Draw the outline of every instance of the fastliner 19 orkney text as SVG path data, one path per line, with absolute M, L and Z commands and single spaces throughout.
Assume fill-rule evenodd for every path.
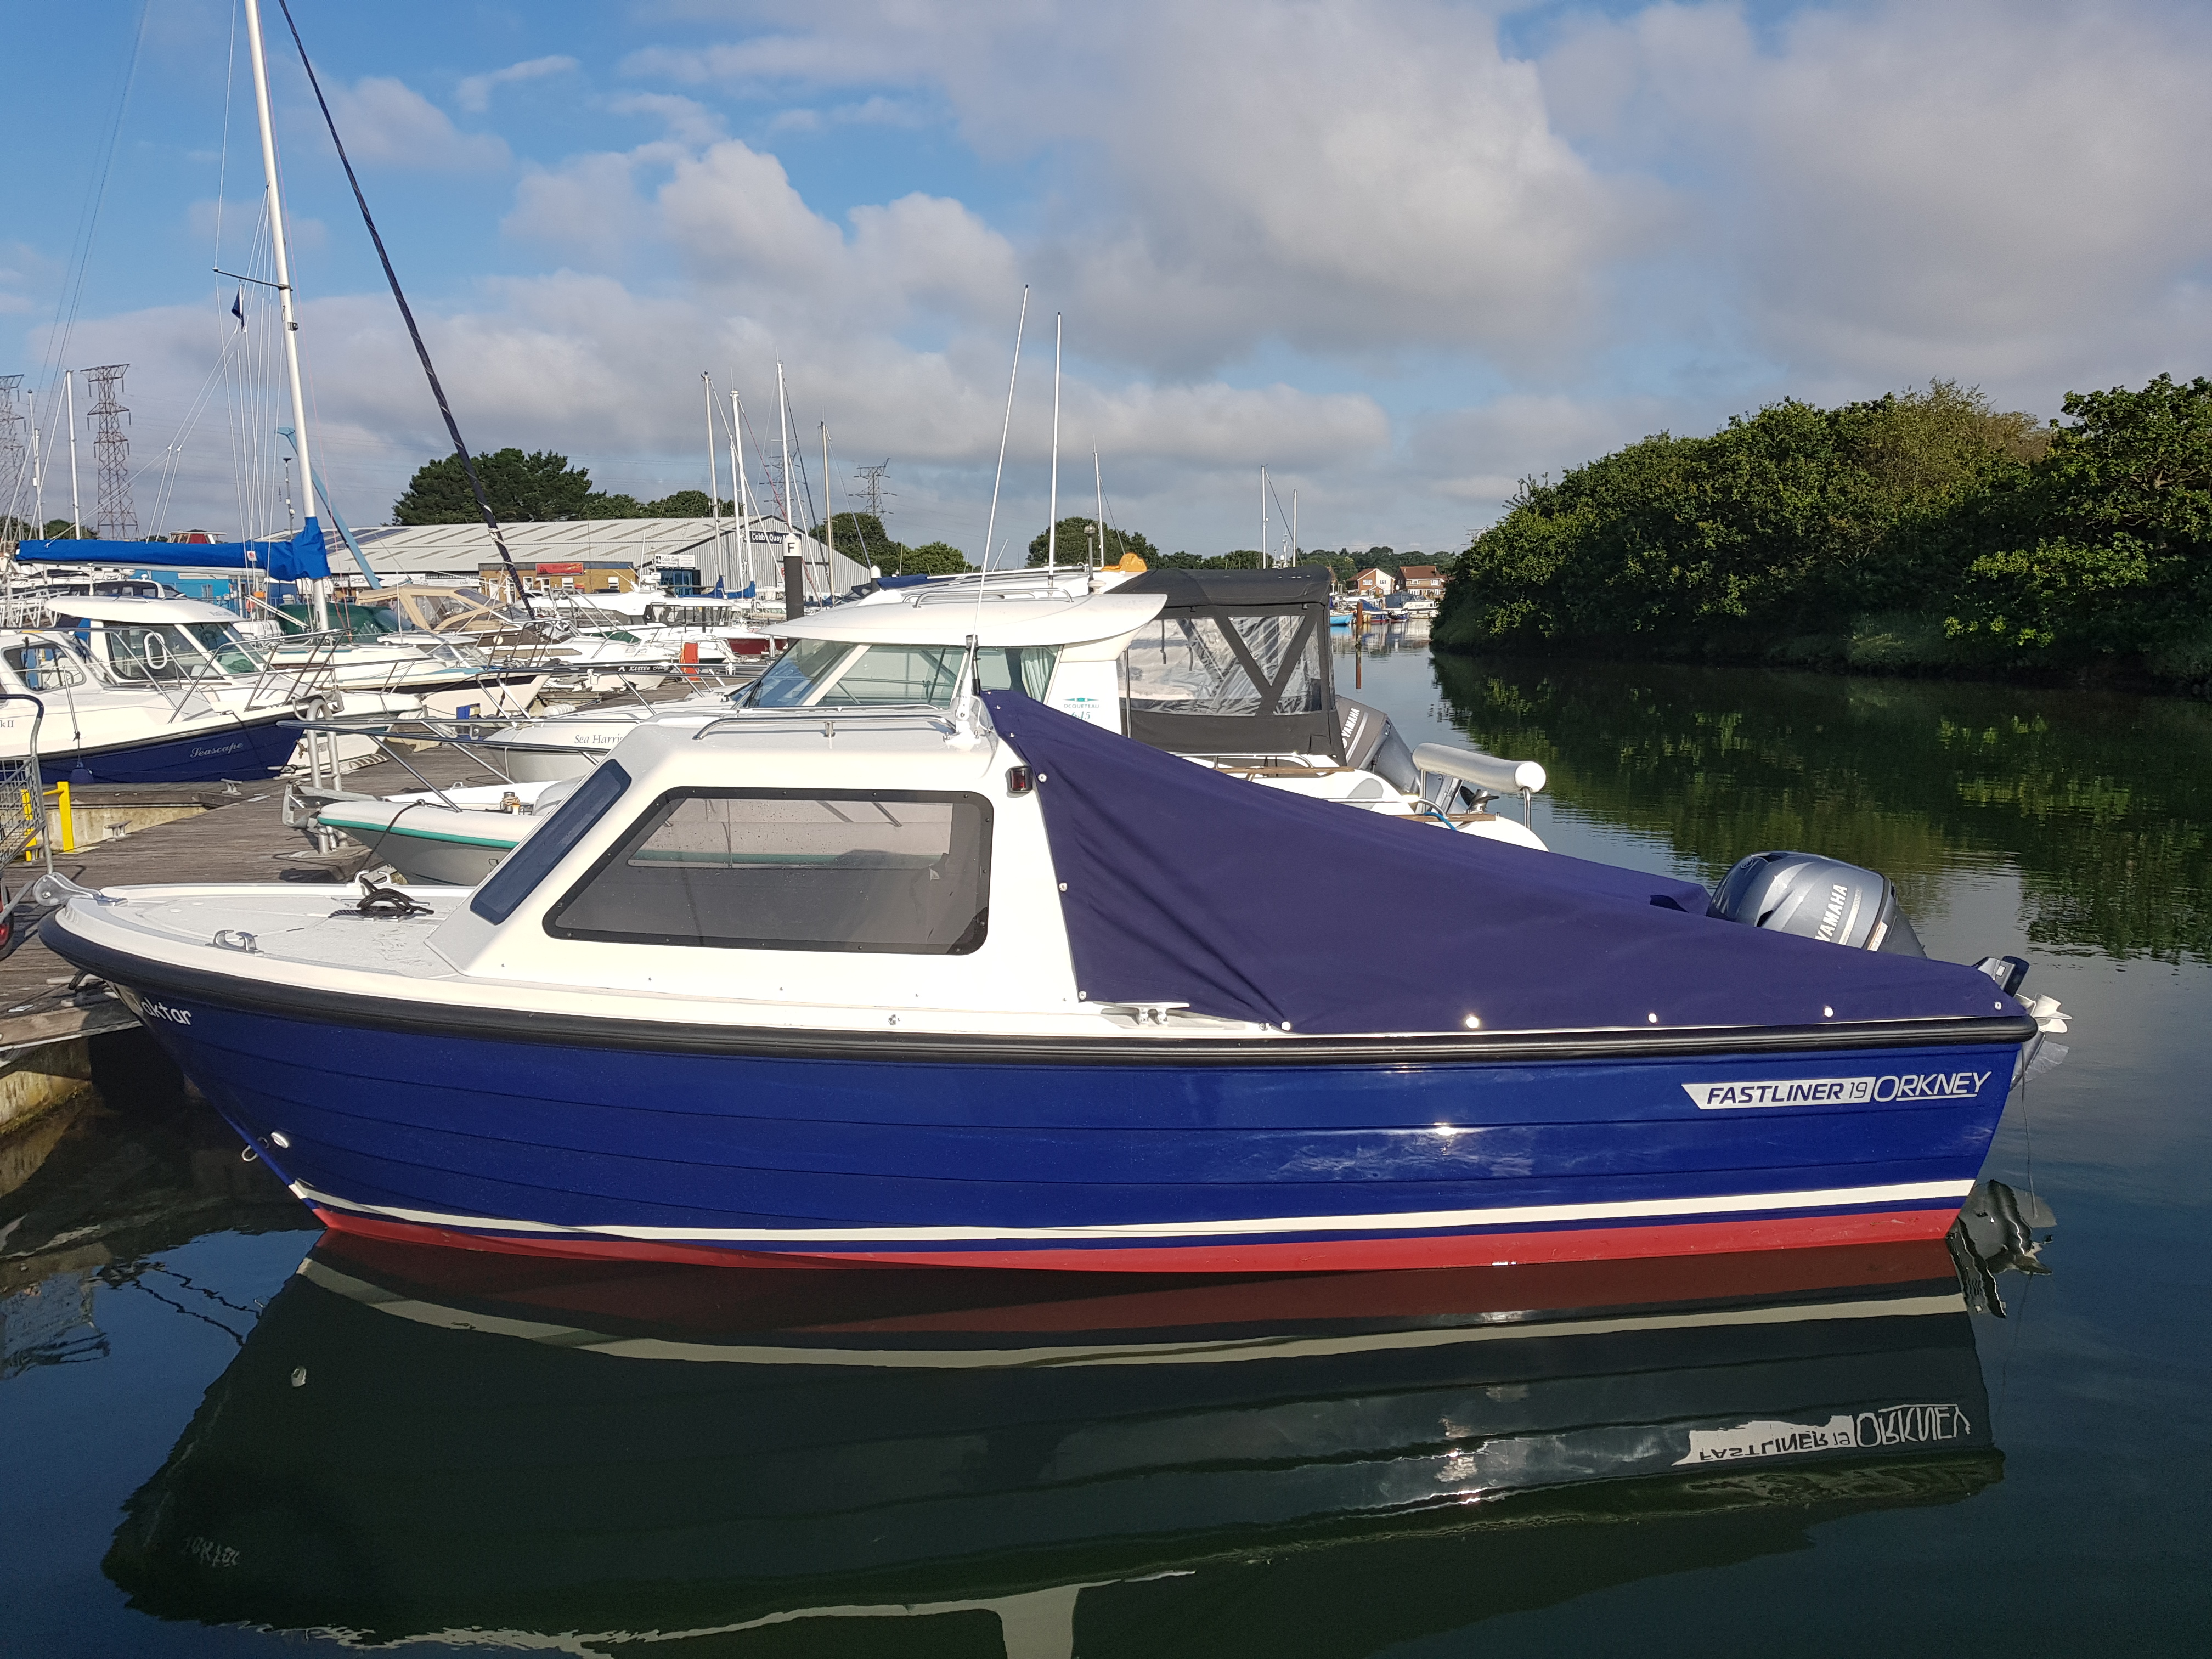
M 1353 1268 L 1637 1256 L 1942 1236 L 1976 1176 L 2037 1022 L 1984 972 L 1916 956 L 1843 948 L 1709 915 L 1702 888 L 1262 789 L 1066 716 L 1013 691 L 969 696 L 947 708 L 743 712 L 702 727 L 640 726 L 481 888 L 369 892 L 356 903 L 294 887 L 160 887 L 76 894 L 45 926 L 52 949 L 119 986 L 190 1076 L 331 1226 L 499 1249 L 732 1262 L 771 1256 L 1121 1270 Z M 1302 894 L 1350 867 L 1378 895 L 1355 935 L 1332 935 Z

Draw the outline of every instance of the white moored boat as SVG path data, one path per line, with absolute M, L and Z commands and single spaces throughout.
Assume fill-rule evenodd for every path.
M 1022 688 L 1059 711 L 1122 732 L 1270 788 L 1540 849 L 1543 844 L 1525 823 L 1486 810 L 1495 800 L 1542 790 L 1544 769 L 1439 744 L 1409 751 L 1381 713 L 1336 693 L 1327 644 L 1326 589 L 1304 573 L 1159 573 L 1093 592 L 1083 575 L 1052 583 L 1036 572 L 975 582 L 937 582 L 890 588 L 777 628 L 787 653 L 750 686 L 669 702 L 597 707 L 501 727 L 479 744 L 486 760 L 520 787 L 580 776 L 641 725 L 702 725 L 737 708 L 854 711 L 888 703 L 945 705 L 970 636 L 981 645 L 983 689 Z M 450 792 L 438 801 L 395 796 L 406 811 L 356 799 L 336 803 L 321 818 L 412 879 L 479 879 L 488 854 L 518 843 L 538 822 L 527 809 L 501 809 L 498 793 L 466 805 Z

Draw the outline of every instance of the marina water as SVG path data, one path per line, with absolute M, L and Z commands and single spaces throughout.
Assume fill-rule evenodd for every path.
M 2212 1181 L 2212 1097 L 2202 1053 L 2212 983 L 2212 708 L 2069 690 L 1439 656 L 1389 637 L 1338 647 L 1340 684 L 1391 713 L 1405 733 L 1542 762 L 1553 780 L 1532 816 L 1552 848 L 1711 883 L 1747 852 L 1801 848 L 1883 871 L 1934 956 L 2021 955 L 2074 1020 L 2067 1060 L 2015 1096 L 1986 1172 L 2056 1214 L 2035 1236 L 2045 1274 L 1999 1273 L 2002 1311 L 1936 1321 L 1911 1352 L 1832 1333 L 1798 1349 L 1729 1347 L 1682 1321 L 1607 1361 L 1507 1360 L 1510 1343 L 1430 1340 L 1446 1322 L 1400 1284 L 1387 1317 L 1340 1286 L 1328 1316 L 1298 1314 L 1302 1359 L 1202 1364 L 1198 1337 L 1249 1358 L 1266 1293 L 1228 1286 L 1209 1325 L 1176 1328 L 1190 1364 L 1066 1364 L 1097 1328 L 1170 1319 L 1073 1285 L 978 1316 L 939 1279 L 864 1311 L 904 1365 L 830 1374 L 769 1352 L 677 1341 L 646 1358 L 570 1352 L 559 1320 L 490 1313 L 500 1286 L 392 1288 L 386 1264 L 326 1259 L 301 1276 L 312 1221 L 154 1067 L 0 1143 L 0 1283 L 7 1322 L 0 1440 L 0 1654 L 238 1654 L 357 1645 L 730 1655 L 1476 1654 L 1607 1650 L 2202 1651 L 2212 1596 L 2207 1273 L 2196 1247 Z M 1650 1473 L 1650 1427 L 1729 1399 L 1753 1406 L 1686 1443 L 1737 1462 L 1718 1474 Z M 958 1329 L 1049 1328 L 1052 1360 L 987 1372 L 924 1336 Z M 1364 927 L 1359 870 L 1312 872 L 1315 949 Z M 1884 1410 L 1821 1416 L 1822 1395 L 1862 1379 Z M 1810 1465 L 1775 1448 L 1826 1433 L 1857 1455 Z M 789 1327 L 807 1322 L 809 1272 L 788 1270 Z

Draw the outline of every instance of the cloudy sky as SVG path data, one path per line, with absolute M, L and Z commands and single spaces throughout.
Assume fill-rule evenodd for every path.
M 768 447 L 779 356 L 809 449 L 827 421 L 841 508 L 855 465 L 890 459 L 893 533 L 981 550 L 1021 287 L 1032 292 L 1000 536 L 1013 550 L 1044 523 L 1054 313 L 1064 313 L 1063 511 L 1089 499 L 1096 450 L 1114 516 L 1172 550 L 1256 545 L 1262 463 L 1311 546 L 1453 549 L 1496 514 L 1518 476 L 1559 470 L 1650 431 L 1699 432 L 1784 394 L 1832 402 L 1948 376 L 2047 416 L 2067 389 L 2203 372 L 2212 337 L 2212 9 L 2196 0 L 1866 0 L 1866 3 L 1058 3 L 1047 0 L 811 0 L 800 3 L 292 0 L 471 445 L 556 448 L 640 496 L 704 484 L 699 373 L 738 390 Z M 270 512 L 267 331 L 238 341 L 227 270 L 263 270 L 251 83 L 228 0 L 0 1 L 14 72 L 0 198 L 0 368 L 44 391 L 64 368 L 125 360 L 143 528 L 238 527 Z M 374 522 L 443 435 L 270 0 L 278 115 L 320 459 L 343 513 Z

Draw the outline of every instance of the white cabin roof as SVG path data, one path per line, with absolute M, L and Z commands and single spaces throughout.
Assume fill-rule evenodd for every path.
M 42 599 L 47 609 L 58 614 L 95 621 L 138 623 L 143 625 L 183 623 L 220 623 L 235 626 L 240 620 L 237 614 L 214 605 L 197 600 L 56 595 Z
M 921 587 L 896 593 L 889 603 L 879 594 L 865 603 L 834 607 L 814 616 L 774 625 L 768 631 L 787 638 L 881 644 L 960 645 L 972 634 L 985 646 L 1064 646 L 1093 642 L 1129 634 L 1157 616 L 1164 604 L 1164 596 L 1107 593 L 1058 598 L 985 593 L 980 602 L 973 586 L 961 591 Z

